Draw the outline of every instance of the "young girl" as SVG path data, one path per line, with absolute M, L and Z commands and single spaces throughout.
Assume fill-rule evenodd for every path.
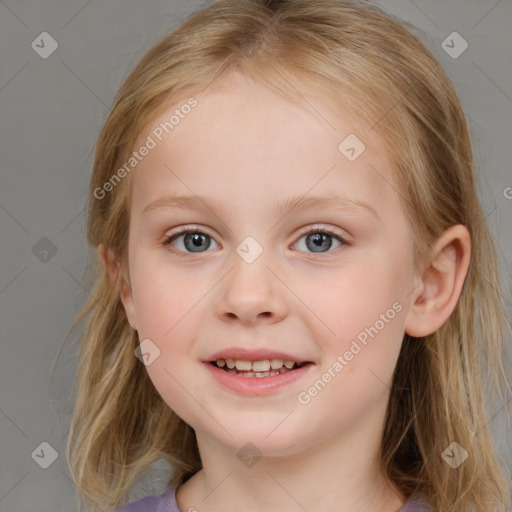
M 219 0 L 197 12 L 144 56 L 121 88 L 98 141 L 90 190 L 88 242 L 95 249 L 94 292 L 76 322 L 88 320 L 81 347 L 76 402 L 67 451 L 72 476 L 89 509 L 101 511 L 264 511 L 495 512 L 510 509 L 509 486 L 493 447 L 490 421 L 510 389 L 503 364 L 505 315 L 502 306 L 495 252 L 476 192 L 471 147 L 463 112 L 448 76 L 419 39 L 379 8 L 344 0 Z M 121 507 L 136 479 L 161 457 L 176 467 L 165 493 Z

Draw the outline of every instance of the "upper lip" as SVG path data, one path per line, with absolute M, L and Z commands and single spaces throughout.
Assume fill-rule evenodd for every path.
M 312 361 L 300 357 L 275 350 L 262 348 L 258 349 L 249 349 L 241 347 L 233 347 L 224 349 L 215 353 L 208 358 L 206 362 L 215 361 L 219 359 L 230 359 L 248 361 L 259 361 L 277 359 L 285 361 L 293 361 L 299 364 Z

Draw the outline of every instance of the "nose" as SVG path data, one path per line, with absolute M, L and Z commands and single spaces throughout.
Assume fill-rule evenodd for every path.
M 270 323 L 281 321 L 288 314 L 288 305 L 286 301 L 286 287 L 277 276 L 278 272 L 270 266 L 264 253 L 252 263 L 247 262 L 236 253 L 230 259 L 231 269 L 221 282 L 219 288 L 219 294 L 215 306 L 217 316 L 224 321 L 238 321 L 246 325 L 251 325 L 264 320 Z

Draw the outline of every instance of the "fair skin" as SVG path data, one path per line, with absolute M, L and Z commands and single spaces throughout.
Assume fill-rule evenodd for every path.
M 165 402 L 195 430 L 203 468 L 177 490 L 177 504 L 183 512 L 193 508 L 200 512 L 235 510 L 253 511 L 394 512 L 406 501 L 390 486 L 378 469 L 377 458 L 393 373 L 405 333 L 421 337 L 438 329 L 455 309 L 470 261 L 470 238 L 464 226 L 453 226 L 440 237 L 432 251 L 432 264 L 420 277 L 414 273 L 409 226 L 393 181 L 392 166 L 381 141 L 347 114 L 334 116 L 332 106 L 317 96 L 300 105 L 239 76 L 231 76 L 197 95 L 198 105 L 138 166 L 134 175 L 129 238 L 129 282 L 122 282 L 121 298 L 130 325 L 137 330 L 140 341 L 148 338 L 160 349 L 160 356 L 145 368 Z M 217 351 L 234 346 L 274 348 L 312 362 L 306 375 L 264 396 L 244 396 L 219 384 L 205 368 L 204 360 Z M 393 304 L 400 306 L 354 358 L 307 404 L 298 402 L 298 395 L 309 389 L 349 348 L 358 335 L 389 311 Z M 309 208 L 301 212 L 275 211 L 277 203 L 296 196 L 330 197 L 334 194 L 353 200 L 365 201 L 377 214 L 356 206 Z M 165 205 L 143 212 L 148 204 L 166 195 L 198 195 L 204 210 L 181 209 Z M 167 246 L 162 243 L 179 228 L 192 227 L 203 235 L 201 252 L 192 252 L 183 235 Z M 352 163 L 338 149 L 338 144 L 352 132 L 366 144 L 366 150 Z M 235 251 L 248 235 L 254 238 L 264 251 L 250 264 Z M 306 227 L 316 234 L 328 228 L 347 242 L 327 236 L 326 250 L 316 252 L 304 233 Z M 236 453 L 250 441 L 263 457 L 250 467 L 242 463 Z M 118 272 L 112 255 L 99 245 L 99 252 L 114 282 Z M 172 108 L 155 122 L 169 118 Z

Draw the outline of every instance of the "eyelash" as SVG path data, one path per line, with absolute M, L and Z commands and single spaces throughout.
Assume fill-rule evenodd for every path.
M 350 245 L 347 241 L 338 234 L 331 230 L 317 226 L 313 226 L 305 231 L 301 232 L 297 240 L 298 241 L 303 237 L 310 234 L 317 233 L 329 235 L 338 240 L 342 244 L 337 249 L 346 245 Z M 169 236 L 165 239 L 162 245 L 170 248 L 171 243 L 178 238 L 189 233 L 198 233 L 203 234 L 213 239 L 213 237 L 197 227 L 184 228 L 184 229 Z M 193 252 L 184 252 L 179 250 L 169 249 L 180 256 L 187 256 L 193 254 Z M 336 250 L 336 249 L 323 253 L 320 252 L 316 254 L 327 254 Z M 310 252 L 309 254 L 315 254 L 314 252 Z M 196 253 L 201 255 L 201 252 Z M 202 252 L 209 252 L 207 250 Z

